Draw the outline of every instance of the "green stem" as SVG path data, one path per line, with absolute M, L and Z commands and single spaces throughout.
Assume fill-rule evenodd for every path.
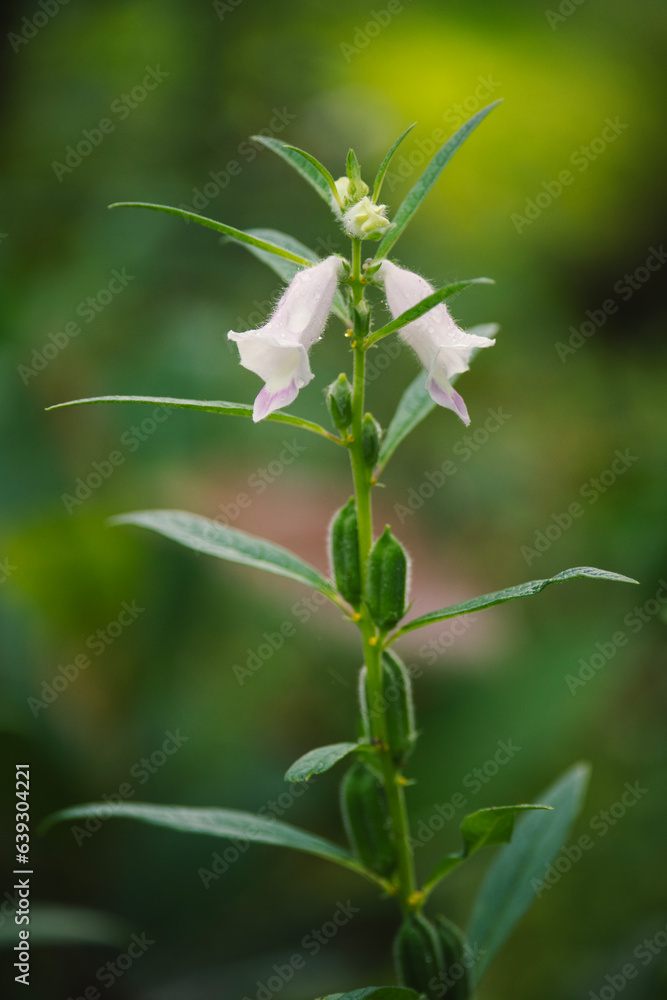
M 382 665 L 381 661 L 382 637 L 372 622 L 364 603 L 358 623 L 361 634 L 371 703 L 381 706 L 372 721 L 372 734 L 377 745 L 383 780 L 398 857 L 398 896 L 402 909 L 406 912 L 419 908 L 419 897 L 415 898 L 415 877 L 413 860 L 409 847 L 409 824 L 401 773 L 395 765 L 389 751 L 386 722 L 382 696 Z M 369 561 L 373 540 L 372 526 L 371 473 L 363 459 L 362 424 L 364 409 L 365 351 L 363 330 L 357 307 L 364 308 L 364 282 L 361 275 L 361 240 L 352 240 L 352 270 L 350 281 L 354 306 L 354 365 L 352 406 L 353 410 L 352 437 L 349 446 L 357 509 L 363 593 L 366 592 Z

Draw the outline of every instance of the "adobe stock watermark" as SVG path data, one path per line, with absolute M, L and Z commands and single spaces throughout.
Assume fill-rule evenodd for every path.
M 510 762 L 523 748 L 514 744 L 512 738 L 505 740 L 497 740 L 495 753 L 479 766 L 474 768 L 463 777 L 461 783 L 468 794 L 458 791 L 454 792 L 446 802 L 433 805 L 433 812 L 427 820 L 420 819 L 415 828 L 415 834 L 407 839 L 410 852 L 414 855 L 416 849 L 430 842 L 436 834 L 442 831 L 447 823 L 451 822 L 457 814 L 469 804 L 470 798 L 475 796 L 499 773 L 500 769 Z
M 141 758 L 129 768 L 129 775 L 134 781 L 123 781 L 114 792 L 104 793 L 99 797 L 109 806 L 108 811 L 100 811 L 99 815 L 86 817 L 83 821 L 71 825 L 70 830 L 76 843 L 80 847 L 95 834 L 114 813 L 113 807 L 135 797 L 138 787 L 145 785 L 155 773 L 159 771 L 181 748 L 191 738 L 182 734 L 178 727 L 175 731 L 167 730 L 164 734 L 164 741 L 148 755 Z
M 148 937 L 146 931 L 140 935 L 132 934 L 125 951 L 105 963 L 97 969 L 95 976 L 96 983 L 108 990 L 121 978 L 125 975 L 135 962 L 146 953 L 149 947 L 153 946 L 156 942 Z M 83 990 L 80 996 L 69 995 L 68 1000 L 101 1000 L 103 995 L 94 983 Z
M 577 175 L 569 169 L 564 169 L 559 172 L 557 179 L 543 181 L 539 192 L 532 198 L 526 198 L 523 213 L 512 213 L 510 219 L 517 233 L 521 233 L 536 220 L 562 195 L 565 189 L 574 183 Z M 614 119 L 606 118 L 600 134 L 587 143 L 580 146 L 570 154 L 569 163 L 580 174 L 586 171 L 618 138 L 629 127 L 629 123 L 623 123 L 617 115 Z
M 583 833 L 573 844 L 564 847 L 555 861 L 545 866 L 543 878 L 531 878 L 531 887 L 538 898 L 557 884 L 587 852 L 591 851 L 599 840 L 607 835 L 648 792 L 648 788 L 641 787 L 640 780 L 633 783 L 626 782 L 623 791 L 618 800 L 605 809 L 601 810 L 590 819 L 588 826 L 591 833 Z M 591 834 L 597 836 L 596 840 Z
M 90 470 L 77 478 L 70 493 L 62 493 L 61 499 L 68 514 L 72 514 L 74 510 L 87 501 L 114 473 L 116 469 L 124 465 L 128 455 L 135 453 L 143 443 L 147 441 L 169 417 L 175 411 L 171 408 L 157 405 L 148 416 L 122 433 L 119 440 L 119 447 L 112 450 L 105 458 L 92 462 Z
M 574 674 L 566 674 L 564 680 L 572 696 L 591 681 L 616 655 L 619 650 L 627 646 L 631 636 L 640 632 L 644 626 L 667 608 L 667 581 L 661 579 L 655 595 L 645 601 L 643 605 L 636 606 L 624 616 L 623 623 L 626 628 L 615 631 L 607 641 L 596 642 L 594 651 L 587 659 L 579 658 L 579 670 Z
M 636 979 L 642 970 L 634 962 L 627 962 L 618 971 L 606 975 L 604 984 L 595 991 L 590 991 L 587 1000 L 614 1000 L 625 988 L 630 981 Z M 651 938 L 646 938 L 634 948 L 633 955 L 644 967 L 649 966 L 657 956 L 661 955 L 667 946 L 667 927 L 659 929 Z
M 447 997 L 451 990 L 456 990 L 457 985 L 467 972 L 473 968 L 487 952 L 476 942 L 466 942 L 460 959 L 448 965 L 447 969 L 432 977 L 428 983 L 429 994 L 440 1000 Z
M 435 127 L 428 138 L 415 140 L 416 148 L 407 154 L 400 152 L 393 158 L 391 168 L 385 175 L 384 184 L 391 193 L 399 185 L 412 177 L 416 170 L 424 166 L 433 155 L 444 143 L 448 135 L 448 131 L 440 127 Z M 470 94 L 461 101 L 454 104 L 443 113 L 442 120 L 450 131 L 458 129 L 469 117 L 481 108 L 502 85 L 499 81 L 495 80 L 492 74 L 478 75 L 476 85 Z
M 568 20 L 587 0 L 562 0 L 557 9 L 557 10 L 548 9 L 544 12 L 548 23 L 552 30 L 555 30 L 558 25 Z
M 341 53 L 349 65 L 354 57 L 366 49 L 370 44 L 393 20 L 396 16 L 404 11 L 405 6 L 402 0 L 388 0 L 385 6 L 378 9 L 370 9 L 370 19 L 363 25 L 358 25 L 355 29 L 351 42 L 341 42 L 339 46 Z
M 266 980 L 257 980 L 254 997 L 244 996 L 242 1000 L 270 1000 L 282 991 L 286 985 L 292 981 L 296 973 L 306 967 L 308 957 L 315 957 L 325 945 L 329 943 L 361 910 L 349 899 L 345 902 L 337 901 L 335 910 L 329 919 L 318 928 L 313 928 L 302 938 L 300 946 L 307 953 L 296 952 L 284 963 L 276 963 L 272 966 L 271 973 Z
M 536 531 L 531 545 L 523 545 L 520 550 L 528 566 L 550 549 L 575 522 L 585 514 L 587 508 L 577 501 L 572 501 L 564 512 L 552 514 L 549 523 L 542 529 Z M 626 448 L 622 453 L 618 448 L 610 465 L 596 476 L 589 479 L 580 487 L 579 494 L 589 505 L 594 505 L 639 459 Z
M 203 886 L 207 889 L 231 868 L 230 867 L 247 851 L 252 841 L 239 835 L 239 838 L 230 838 L 229 844 L 219 851 L 213 852 L 208 868 L 202 867 L 197 870 L 197 874 Z M 276 820 L 282 817 L 292 806 L 312 785 L 307 781 L 290 783 L 289 788 L 279 793 L 275 800 L 270 800 L 257 810 L 258 817 L 271 820 Z M 248 833 L 253 832 L 249 828 Z
M 110 103 L 109 114 L 101 118 L 93 128 L 81 130 L 80 139 L 64 148 L 63 162 L 52 160 L 51 167 L 57 179 L 61 183 L 66 175 L 70 174 L 101 145 L 107 135 L 115 132 L 118 123 L 126 120 L 164 80 L 170 76 L 170 72 L 161 70 L 159 64 L 155 67 L 145 66 L 146 73 L 139 84 L 135 85 L 130 91 L 122 94 Z
M 222 22 L 227 14 L 232 13 L 245 1 L 243 0 L 213 0 L 213 8 L 221 22 Z
M 1 585 L 8 581 L 15 572 L 17 571 L 18 567 L 12 564 L 9 558 L 6 557 L 0 561 L 0 585 Z
M 228 187 L 232 179 L 240 175 L 244 164 L 252 163 L 263 148 L 260 143 L 245 139 L 238 145 L 235 158 L 231 158 L 221 170 L 210 171 L 207 179 L 200 188 L 193 188 L 190 202 L 178 204 L 180 209 L 191 212 L 201 212 Z M 297 115 L 288 111 L 287 106 L 281 108 L 273 107 L 272 116 L 267 126 L 257 130 L 255 134 L 270 137 L 278 135 L 292 122 L 297 119 Z
M 7 36 L 9 43 L 16 54 L 21 47 L 29 43 L 59 12 L 61 8 L 70 2 L 70 0 L 38 0 L 36 7 L 32 15 L 21 18 L 21 29 L 17 32 L 9 32 Z
M 305 624 L 328 602 L 328 598 L 319 591 L 314 591 L 308 596 L 302 598 L 293 605 L 291 609 L 292 619 L 287 619 L 281 623 L 277 630 L 271 632 L 265 631 L 262 636 L 262 640 L 255 648 L 247 647 L 245 664 L 232 664 L 232 670 L 240 686 L 244 685 L 248 679 L 256 675 L 259 670 L 271 659 L 274 654 L 284 646 L 286 640 L 295 636 L 297 631 L 295 621 L 301 624 Z
M 585 311 L 587 319 L 578 327 L 569 326 L 571 335 L 566 343 L 556 341 L 555 348 L 559 358 L 564 363 L 583 346 L 585 342 L 606 324 L 608 318 L 618 312 L 619 306 L 617 299 L 611 297 L 604 300 L 598 309 Z M 652 275 L 661 269 L 667 259 L 667 254 L 662 243 L 659 248 L 651 247 L 646 260 L 631 273 L 627 273 L 613 284 L 613 291 L 622 302 L 627 302 L 651 279 Z
M 225 504 L 221 503 L 218 507 L 218 514 L 212 519 L 217 523 L 228 526 L 238 519 L 242 511 L 250 507 L 254 499 L 262 494 L 283 475 L 286 470 L 292 465 L 300 455 L 307 451 L 307 445 L 299 444 L 296 438 L 290 441 L 286 440 L 281 441 L 282 448 L 276 457 L 250 474 L 246 481 L 247 489 L 238 493 L 230 503 Z
M 71 662 L 59 666 L 50 681 L 42 681 L 40 697 L 28 696 L 27 703 L 34 717 L 54 703 L 76 680 L 82 672 L 89 668 L 93 662 L 87 653 L 81 652 L 74 657 Z M 100 657 L 146 609 L 138 606 L 136 600 L 123 602 L 116 618 L 101 628 L 90 634 L 85 641 L 85 647 L 96 657 Z
M 486 445 L 493 435 L 511 419 L 511 415 L 506 413 L 500 408 L 487 410 L 487 416 L 483 423 L 470 433 L 465 435 L 452 446 L 452 454 L 461 461 L 457 463 L 452 459 L 445 459 L 437 469 L 425 473 L 422 481 L 415 487 L 410 487 L 406 494 L 404 503 L 395 503 L 392 508 L 402 524 L 415 513 L 445 485 L 446 481 L 457 473 L 462 465 L 466 464 L 480 449 Z
M 73 339 L 81 334 L 83 328 L 79 322 L 72 320 L 64 324 L 61 330 L 50 332 L 40 348 L 33 348 L 29 364 L 21 364 L 17 366 L 17 371 L 24 385 L 28 384 L 31 379 L 45 370 L 49 363 L 65 350 Z M 75 308 L 74 313 L 88 325 L 98 317 L 135 278 L 124 268 L 112 270 L 110 280 L 101 288 L 81 301 Z

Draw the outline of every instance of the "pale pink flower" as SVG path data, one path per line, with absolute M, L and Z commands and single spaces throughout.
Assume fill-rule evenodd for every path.
M 238 344 L 241 364 L 264 380 L 265 384 L 255 399 L 252 420 L 259 421 L 272 412 L 288 405 L 295 399 L 299 391 L 314 377 L 310 367 L 308 351 L 321 336 L 327 321 L 343 263 L 340 257 L 332 255 L 317 264 L 297 272 L 280 299 L 271 317 L 263 327 L 245 332 L 229 332 L 227 336 Z
M 415 352 L 427 371 L 426 388 L 434 402 L 452 410 L 468 425 L 470 420 L 465 403 L 450 383 L 452 376 L 467 371 L 472 354 L 478 348 L 493 346 L 495 341 L 485 336 L 465 332 L 456 325 L 443 301 L 413 322 L 409 323 L 400 330 L 400 336 Z M 385 260 L 377 273 L 384 283 L 387 303 L 394 318 L 411 308 L 436 290 L 419 275 Z M 488 327 L 486 332 L 495 332 L 495 327 Z

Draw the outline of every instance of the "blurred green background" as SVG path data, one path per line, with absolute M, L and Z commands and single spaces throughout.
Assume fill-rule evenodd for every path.
M 205 559 L 138 530 L 105 527 L 108 515 L 137 508 L 184 507 L 275 539 L 325 569 L 324 531 L 349 490 L 344 454 L 313 438 L 290 464 L 271 464 L 294 436 L 277 427 L 176 411 L 158 425 L 143 408 L 99 407 L 45 414 L 48 404 L 82 396 L 124 392 L 252 401 L 260 382 L 241 367 L 225 333 L 261 324 L 278 292 L 277 278 L 251 256 L 205 229 L 151 213 L 105 210 L 109 202 L 132 199 L 187 206 L 236 226 L 284 229 L 323 253 L 346 248 L 325 206 L 282 161 L 246 142 L 260 129 L 309 149 L 338 176 L 352 144 L 370 177 L 395 135 L 418 120 L 383 194 L 392 210 L 419 174 L 414 167 L 439 129 L 447 135 L 489 99 L 505 99 L 457 155 L 396 248 L 399 261 L 437 282 L 486 273 L 498 284 L 467 291 L 452 307 L 463 325 L 498 320 L 502 332 L 459 384 L 472 414 L 470 431 L 444 410 L 432 415 L 390 465 L 376 507 L 413 552 L 416 607 L 424 610 L 585 563 L 616 570 L 639 579 L 639 588 L 582 581 L 473 617 L 460 636 L 437 626 L 402 649 L 423 672 L 415 692 L 423 737 L 412 763 L 411 807 L 417 821 L 466 788 L 471 807 L 533 800 L 557 773 L 581 757 L 593 762 L 593 783 L 573 841 L 635 781 L 648 791 L 532 909 L 483 983 L 481 1000 L 571 1000 L 599 992 L 642 942 L 665 928 L 665 602 L 665 458 L 664 234 L 664 3 L 592 3 L 351 2 L 245 0 L 186 6 L 173 1 L 7 4 L 3 16 L 0 417 L 3 461 L 0 534 L 2 662 L 3 933 L 10 926 L 13 764 L 31 763 L 33 821 L 60 807 L 115 794 L 128 782 L 135 800 L 280 811 L 285 820 L 341 839 L 335 777 L 322 777 L 302 798 L 287 798 L 281 774 L 295 758 L 313 746 L 355 737 L 357 653 L 355 633 L 328 609 L 307 611 L 299 586 Z M 392 978 L 389 948 L 397 915 L 372 889 L 323 861 L 252 847 L 205 889 L 201 875 L 225 842 L 112 821 L 84 839 L 66 825 L 33 842 L 33 902 L 96 909 L 123 924 L 109 943 L 47 947 L 33 956 L 33 997 L 79 997 L 91 984 L 118 997 L 177 998 L 261 997 L 263 984 L 297 952 L 308 960 L 282 992 L 299 1000 Z M 334 320 L 311 359 L 317 376 L 291 409 L 324 423 L 323 389 L 348 362 L 340 323 Z M 385 425 L 416 364 L 405 349 L 369 382 L 369 405 Z M 490 854 L 459 871 L 437 892 L 437 907 L 464 924 Z M 654 998 L 665 993 L 665 961 L 657 955 L 624 990 L 629 998 Z M 126 950 L 132 932 L 155 942 L 108 988 L 95 973 Z M 315 954 L 303 941 L 349 899 L 360 912 Z M 494 757 L 500 739 L 522 749 L 476 792 L 465 777 Z M 416 855 L 422 873 L 457 842 L 458 816 Z M 82 653 L 91 661 L 48 707 L 31 703 Z M 447 458 L 458 471 L 410 514 L 403 509 Z M 123 460 L 83 501 L 68 498 L 116 450 Z M 110 644 L 94 638 L 117 620 L 124 602 L 142 609 Z M 297 633 L 269 655 L 257 649 L 287 622 Z M 98 140 L 78 164 L 66 150 L 85 139 L 85 129 Z M 234 673 L 254 653 L 264 662 L 242 685 Z M 500 430 L 482 433 L 490 409 L 504 414 Z M 161 751 L 169 732 L 187 738 L 175 753 Z M 598 653 L 587 684 L 567 684 Z M 584 512 L 564 531 L 564 512 L 577 501 Z M 117 295 L 106 292 L 114 270 L 127 276 Z M 609 473 L 617 451 L 629 455 L 621 474 Z M 251 495 L 249 507 L 234 510 L 239 493 Z M 564 169 L 573 180 L 557 192 Z

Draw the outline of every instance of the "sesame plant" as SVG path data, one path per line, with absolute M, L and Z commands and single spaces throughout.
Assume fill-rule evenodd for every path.
M 301 175 L 326 203 L 350 241 L 350 257 L 333 254 L 322 259 L 292 236 L 273 230 L 241 230 L 177 208 L 141 203 L 120 203 L 173 214 L 208 227 L 241 244 L 278 274 L 287 285 L 267 323 L 257 329 L 227 334 L 238 346 L 241 364 L 264 381 L 252 405 L 228 402 L 132 396 L 98 396 L 59 405 L 133 402 L 283 423 L 321 437 L 348 456 L 352 482 L 351 497 L 336 514 L 327 535 L 331 566 L 330 579 L 283 547 L 199 515 L 175 510 L 144 510 L 116 517 L 112 523 L 142 526 L 198 552 L 289 578 L 323 594 L 358 631 L 363 658 L 359 681 L 359 738 L 309 750 L 286 770 L 286 782 L 306 782 L 346 761 L 340 796 L 348 846 L 343 846 L 275 819 L 227 808 L 194 808 L 130 802 L 88 804 L 62 810 L 48 822 L 114 815 L 186 832 L 297 849 L 338 865 L 364 878 L 396 910 L 396 934 L 392 946 L 397 986 L 361 986 L 353 996 L 366 999 L 381 990 L 384 1000 L 472 996 L 489 963 L 535 896 L 535 884 L 560 849 L 581 804 L 588 776 L 587 765 L 577 763 L 531 804 L 503 805 L 476 810 L 461 821 L 457 848 L 448 847 L 432 872 L 416 872 L 410 827 L 408 770 L 417 742 L 410 673 L 399 657 L 400 637 L 426 626 L 538 593 L 553 584 L 578 578 L 631 582 L 627 576 L 583 566 L 412 617 L 407 604 L 408 556 L 389 525 L 379 530 L 373 522 L 372 494 L 396 449 L 436 406 L 448 412 L 441 417 L 471 423 L 466 405 L 454 385 L 477 351 L 494 346 L 495 325 L 485 324 L 464 332 L 450 315 L 445 300 L 473 284 L 488 283 L 486 277 L 461 280 L 437 288 L 391 259 L 396 243 L 455 152 L 494 107 L 494 103 L 475 114 L 437 152 L 391 217 L 380 199 L 383 181 L 393 155 L 413 125 L 396 140 L 379 166 L 372 188 L 364 181 L 355 152 L 348 152 L 345 175 L 337 179 L 311 154 L 268 137 L 255 137 Z M 405 391 L 387 428 L 383 430 L 367 408 L 365 368 L 369 354 L 384 338 L 398 335 L 414 351 L 423 369 Z M 331 426 L 325 427 L 285 410 L 314 377 L 308 352 L 321 337 L 331 313 L 342 323 L 340 347 L 350 365 L 325 391 Z M 479 890 L 465 932 L 436 911 L 432 896 L 442 880 L 485 846 L 501 845 Z M 373 323 L 373 308 L 382 296 L 393 319 L 379 326 Z

